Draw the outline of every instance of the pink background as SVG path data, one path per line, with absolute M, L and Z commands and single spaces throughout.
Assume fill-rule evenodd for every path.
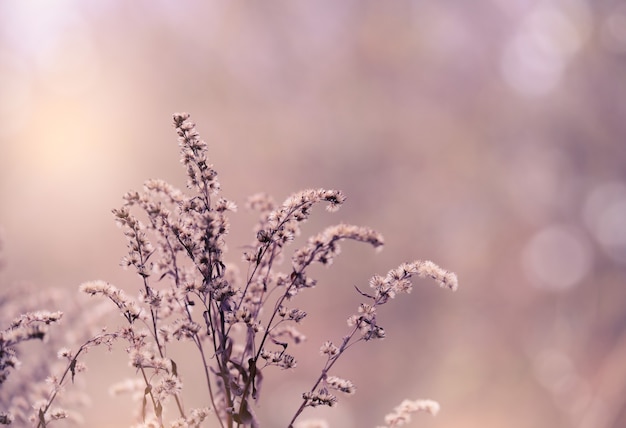
M 626 8 L 615 1 L 554 0 L 422 1 L 106 1 L 6 1 L 0 2 L 0 217 L 7 265 L 2 286 L 26 281 L 41 287 L 77 288 L 85 280 L 105 279 L 135 294 L 139 280 L 117 266 L 126 244 L 110 213 L 127 190 L 140 189 L 144 179 L 156 177 L 185 186 L 170 115 L 176 111 L 190 111 L 210 149 L 225 195 L 241 207 L 234 216 L 228 260 L 239 261 L 242 247 L 253 239 L 251 228 L 255 217 L 243 208 L 246 196 L 263 190 L 281 201 L 290 193 L 308 187 L 341 188 L 349 197 L 343 209 L 334 215 L 317 210 L 306 233 L 341 221 L 374 227 L 387 238 L 383 253 L 350 244 L 329 271 L 319 269 L 320 285 L 303 299 L 311 315 L 302 328 L 310 339 L 296 354 L 300 367 L 291 373 L 268 373 L 260 410 L 266 426 L 281 426 L 322 361 L 317 348 L 326 339 L 338 340 L 346 331 L 345 320 L 360 303 L 352 285 L 366 286 L 369 276 L 382 274 L 406 260 L 430 259 L 458 273 L 462 287 L 455 295 L 436 288 L 430 281 L 416 281 L 414 292 L 382 308 L 380 319 L 388 334 L 386 341 L 356 347 L 334 374 L 351 379 L 359 390 L 327 415 L 333 426 L 350 428 L 382 424 L 384 414 L 406 397 L 439 400 L 443 411 L 434 419 L 421 414 L 413 427 L 535 428 L 539 427 L 606 428 L 626 425 L 626 291 L 624 274 L 626 263 Z M 112 427 L 129 424 L 125 399 L 108 397 L 106 387 L 131 373 L 122 353 L 91 352 L 86 380 L 95 400 L 85 426 Z M 194 392 L 193 362 L 182 375 Z M 187 403 L 204 404 L 200 394 L 192 394 Z

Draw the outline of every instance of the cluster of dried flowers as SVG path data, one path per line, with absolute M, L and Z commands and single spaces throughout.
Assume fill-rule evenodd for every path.
M 223 428 L 260 426 L 253 408 L 261 393 L 262 381 L 269 367 L 294 368 L 298 362 L 287 350 L 305 339 L 298 327 L 307 314 L 292 303 L 301 290 L 316 286 L 316 280 L 308 275 L 307 269 L 314 264 L 329 265 L 340 251 L 340 242 L 346 240 L 360 241 L 377 248 L 383 245 L 383 236 L 368 228 L 342 224 L 328 228 L 294 251 L 286 271 L 280 272 L 286 247 L 298 236 L 314 205 L 325 203 L 329 211 L 335 211 L 345 202 L 345 196 L 338 190 L 314 189 L 297 192 L 278 206 L 268 195 L 258 194 L 249 199 L 248 207 L 260 213 L 254 240 L 243 255 L 248 267 L 245 277 L 224 260 L 225 238 L 229 230 L 228 213 L 237 210 L 234 203 L 221 197 L 217 173 L 207 159 L 207 145 L 200 137 L 188 114 L 174 114 L 182 162 L 187 171 L 189 196 L 161 180 L 146 181 L 143 192 L 129 192 L 124 197 L 124 206 L 112 212 L 128 240 L 128 252 L 121 265 L 136 270 L 141 282 L 140 292 L 134 297 L 103 280 L 81 284 L 81 292 L 104 297 L 111 301 L 123 316 L 125 324 L 111 332 L 102 331 L 83 343 L 76 351 L 61 350 L 58 357 L 68 362 L 62 376 L 51 378 L 52 391 L 44 401 L 35 404 L 34 423 L 44 427 L 64 414 L 51 407 L 65 383 L 81 369 L 80 355 L 95 345 L 111 346 L 114 341 L 125 341 L 131 365 L 140 375 L 138 379 L 117 385 L 116 392 L 132 391 L 138 399 L 138 427 L 195 427 L 212 418 Z M 430 277 L 442 286 L 454 290 L 457 286 L 457 277 L 428 260 L 403 264 L 382 276 L 375 276 L 370 280 L 371 292 L 358 291 L 365 301 L 348 320 L 348 332 L 339 343 L 325 342 L 319 351 L 326 358 L 321 372 L 308 391 L 303 391 L 301 404 L 285 426 L 325 426 L 321 421 L 296 421 L 306 407 L 333 406 L 337 403 L 336 391 L 350 395 L 356 391 L 352 382 L 329 373 L 337 361 L 354 343 L 382 338 L 386 335 L 377 318 L 377 309 L 399 294 L 411 292 L 411 276 Z M 187 411 L 183 404 L 183 382 L 169 350 L 179 341 L 189 341 L 198 351 L 207 392 L 207 407 Z M 0 333 L 0 371 L 1 375 L 16 364 L 13 349 L 18 342 L 44 335 L 41 326 L 56 321 L 62 314 L 56 313 L 25 314 Z M 404 401 L 385 421 L 388 427 L 402 426 L 416 410 L 437 413 L 438 405 L 431 401 Z M 167 421 L 164 412 L 167 405 L 177 412 L 176 420 Z M 2 413 L 0 423 L 10 423 L 9 413 Z
M 20 367 L 21 363 L 18 357 L 18 345 L 24 342 L 36 339 L 43 340 L 46 336 L 50 324 L 58 322 L 62 316 L 62 312 L 35 311 L 37 312 L 26 312 L 15 318 L 10 322 L 9 326 L 0 332 L 0 388 L 4 385 L 8 378 L 11 371 Z M 2 402 L 9 401 L 14 412 L 0 411 L 0 424 L 8 424 L 14 422 L 15 418 L 14 414 L 15 410 L 26 410 L 29 406 L 28 399 L 32 397 L 31 391 L 24 390 L 20 391 L 29 398 L 20 399 L 20 396 L 2 394 Z M 6 306 L 7 301 L 3 299 L 2 307 Z M 2 388 L 2 392 L 9 393 L 8 389 Z M 27 388 L 27 384 L 22 386 Z
M 70 410 L 88 404 L 88 398 L 78 385 L 65 391 L 63 387 L 68 379 L 74 380 L 74 375 L 84 370 L 84 365 L 74 357 L 85 353 L 91 346 L 102 344 L 107 334 L 96 334 L 88 328 L 80 329 L 53 328 L 59 324 L 78 326 L 95 325 L 106 311 L 103 306 L 93 307 L 86 311 L 84 305 L 65 291 L 49 289 L 44 292 L 25 283 L 2 288 L 0 299 L 0 425 L 27 426 L 45 426 L 50 422 L 62 419 L 78 423 L 83 422 L 80 413 Z M 63 312 L 39 309 L 45 307 L 63 308 Z M 68 346 L 78 348 L 73 356 Z M 28 349 L 26 342 L 40 342 L 30 344 Z M 20 371 L 15 375 L 11 374 L 15 371 Z

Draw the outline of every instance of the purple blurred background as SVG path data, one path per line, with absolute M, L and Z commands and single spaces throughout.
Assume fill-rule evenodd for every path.
M 349 200 L 338 214 L 317 211 L 306 233 L 341 221 L 374 227 L 387 238 L 384 252 L 349 244 L 330 271 L 319 269 L 320 285 L 304 299 L 311 316 L 302 328 L 309 335 L 295 372 L 268 374 L 260 410 L 266 426 L 283 426 L 314 371 L 323 363 L 317 348 L 326 339 L 338 340 L 346 331 L 345 321 L 360 301 L 353 288 L 407 260 L 430 259 L 458 273 L 462 287 L 455 295 L 438 289 L 428 281 L 416 281 L 414 292 L 382 308 L 380 318 L 389 335 L 385 341 L 356 347 L 334 374 L 351 379 L 360 390 L 326 414 L 335 427 L 365 427 L 383 423 L 383 416 L 405 397 L 438 399 L 443 409 L 435 419 L 420 414 L 412 426 L 439 428 L 468 427 L 495 428 L 616 428 L 626 426 L 626 7 L 619 1 L 552 0 L 420 1 L 112 1 L 5 1 L 0 4 L 0 218 L 6 255 L 5 285 L 22 279 L 42 287 L 76 288 L 84 280 L 105 279 L 133 293 L 139 283 L 117 265 L 126 245 L 110 214 L 127 190 L 140 189 L 144 179 L 156 177 L 185 186 L 170 114 L 188 110 L 208 144 L 225 196 L 241 206 L 232 221 L 229 260 L 239 261 L 242 247 L 253 239 L 251 228 L 256 216 L 244 210 L 245 197 L 264 190 L 279 200 L 302 188 L 323 187 L 343 189 Z M 95 397 L 85 425 L 98 428 L 129 425 L 123 400 L 106 395 L 108 384 L 132 373 L 122 356 L 93 352 L 87 381 Z M 197 393 L 187 402 L 206 405 Z M 194 372 L 185 374 L 193 391 Z

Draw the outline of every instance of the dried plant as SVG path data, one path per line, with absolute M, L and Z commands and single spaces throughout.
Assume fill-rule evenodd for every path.
M 1 286 L 0 301 L 0 424 L 23 426 L 46 424 L 50 421 L 64 419 L 76 422 L 83 421 L 79 414 L 68 409 L 88 404 L 87 398 L 80 387 L 61 393 L 63 384 L 68 376 L 85 368 L 78 360 L 70 366 L 54 357 L 68 353 L 65 347 L 85 342 L 84 348 L 94 339 L 89 339 L 93 332 L 86 328 L 61 328 L 60 324 L 72 326 L 95 325 L 106 311 L 103 306 L 86 308 L 84 302 L 80 302 L 77 295 L 70 295 L 67 291 L 51 289 L 41 290 L 27 284 L 11 284 L 11 286 Z M 43 308 L 62 308 L 63 312 L 56 310 L 48 310 Z M 55 377 L 55 373 L 63 373 L 61 380 Z M 41 342 L 30 344 L 26 342 Z
M 18 347 L 21 343 L 37 339 L 42 340 L 46 338 L 49 324 L 58 322 L 62 316 L 61 312 L 38 311 L 34 312 L 26 312 L 12 320 L 7 328 L 0 331 L 0 385 L 2 389 L 1 400 L 3 407 L 0 411 L 0 424 L 9 424 L 16 420 L 24 422 L 28 419 L 23 417 L 23 413 L 28 411 L 28 402 L 36 393 L 31 386 L 38 388 L 40 384 L 36 382 L 23 383 L 7 387 L 5 385 L 12 371 L 19 368 L 22 363 L 19 357 Z M 2 299 L 2 309 L 7 310 L 6 306 L 7 300 Z M 44 380 L 37 376 L 28 376 L 32 380 Z M 31 375 L 41 373 L 40 369 L 35 371 Z M 5 410 L 6 404 L 9 408 Z
M 62 376 L 54 379 L 53 390 L 47 401 L 36 406 L 36 423 L 45 427 L 53 418 L 50 409 L 56 393 L 81 367 L 78 357 L 92 346 L 124 340 L 131 365 L 138 373 L 138 378 L 118 385 L 114 390 L 133 392 L 138 401 L 139 427 L 195 427 L 212 418 L 221 428 L 261 426 L 253 408 L 261 396 L 263 379 L 273 367 L 287 369 L 296 367 L 296 359 L 288 351 L 304 339 L 298 328 L 307 314 L 294 305 L 300 292 L 317 284 L 307 269 L 314 264 L 330 265 L 339 253 L 341 240 L 354 240 L 379 248 L 383 245 L 383 237 L 373 229 L 345 224 L 333 226 L 309 238 L 304 247 L 294 250 L 286 269 L 282 271 L 286 247 L 293 242 L 316 204 L 326 204 L 327 211 L 335 211 L 345 202 L 345 196 L 338 190 L 312 189 L 295 193 L 279 205 L 263 193 L 249 199 L 247 206 L 260 214 L 254 231 L 256 237 L 243 254 L 248 270 L 241 276 L 236 267 L 224 260 L 226 236 L 229 231 L 228 213 L 237 210 L 234 203 L 221 197 L 217 173 L 207 159 L 207 146 L 186 113 L 173 115 L 183 165 L 187 171 L 189 195 L 160 180 L 148 180 L 142 192 L 129 192 L 124 197 L 124 205 L 112 212 L 128 240 L 128 252 L 121 264 L 136 271 L 141 285 L 136 298 L 104 281 L 90 281 L 79 286 L 83 293 L 102 296 L 111 301 L 123 316 L 124 324 L 111 332 L 103 331 L 84 343 L 74 352 L 64 349 L 59 355 L 68 362 Z M 404 263 L 382 276 L 374 276 L 369 282 L 370 290 L 355 289 L 364 301 L 349 318 L 346 333 L 338 343 L 326 341 L 319 350 L 326 360 L 309 390 L 302 392 L 301 403 L 285 427 L 325 427 L 324 421 L 298 421 L 306 407 L 333 406 L 337 403 L 336 391 L 349 395 L 356 391 L 352 382 L 332 374 L 333 365 L 356 343 L 385 338 L 385 331 L 378 321 L 377 309 L 399 294 L 411 292 L 413 276 L 433 278 L 441 287 L 457 289 L 457 277 L 428 260 Z M 183 402 L 183 383 L 170 349 L 181 341 L 191 342 L 199 357 L 207 395 L 207 407 L 186 411 Z M 399 427 L 409 421 L 411 413 L 417 411 L 437 412 L 438 404 L 429 400 L 404 402 L 385 418 L 386 427 Z M 167 421 L 164 410 L 167 406 L 177 411 L 176 419 Z

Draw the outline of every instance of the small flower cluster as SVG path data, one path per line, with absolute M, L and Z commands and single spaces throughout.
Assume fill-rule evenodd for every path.
M 91 295 L 101 295 L 106 297 L 112 301 L 118 308 L 124 317 L 131 323 L 142 316 L 142 311 L 135 300 L 128 297 L 124 291 L 104 281 L 98 281 L 93 281 L 81 284 L 79 288 L 80 291 Z
M 376 275 L 370 280 L 370 287 L 375 288 L 375 294 L 374 299 L 381 304 L 386 302 L 389 298 L 393 298 L 399 293 L 410 293 L 412 289 L 411 277 L 416 275 L 422 278 L 430 277 L 438 283 L 441 287 L 448 288 L 454 291 L 458 288 L 458 280 L 455 274 L 441 268 L 431 261 L 418 261 L 410 263 L 404 263 L 392 270 L 384 277 Z
M 11 322 L 9 327 L 5 330 L 0 332 L 0 344 L 9 348 L 14 346 L 22 342 L 34 339 L 43 340 L 46 334 L 48 325 L 58 322 L 62 317 L 62 313 L 58 311 L 54 312 L 44 311 L 36 311 L 22 314 Z
M 316 391 L 311 391 L 303 393 L 302 397 L 306 404 L 305 405 L 310 407 L 325 406 L 334 407 L 337 403 L 337 397 L 332 394 L 330 394 L 326 388 L 321 388 Z
M 356 392 L 356 388 L 351 381 L 334 376 L 329 376 L 324 380 L 327 386 L 332 389 L 337 390 L 348 395 L 352 395 Z
M 193 409 L 189 413 L 189 415 L 183 418 L 180 418 L 174 421 L 171 426 L 173 428 L 189 428 L 198 427 L 210 414 L 210 409 L 206 407 L 205 408 Z
M 434 416 L 439 412 L 440 406 L 436 401 L 430 400 L 417 400 L 413 401 L 409 400 L 404 400 L 400 405 L 395 408 L 393 412 L 385 416 L 385 421 L 386 425 L 377 428 L 393 428 L 403 426 L 411 421 L 411 415 L 416 412 L 425 412 Z
M 383 244 L 383 237 L 377 232 L 369 228 L 343 224 L 339 224 L 328 228 L 321 233 L 310 238 L 306 246 L 296 251 L 293 257 L 293 265 L 294 271 L 302 271 L 313 262 L 317 262 L 323 265 L 330 265 L 335 257 L 340 253 L 340 248 L 338 244 L 341 240 L 349 239 L 354 241 L 367 243 L 371 245 L 375 248 L 380 248 Z

